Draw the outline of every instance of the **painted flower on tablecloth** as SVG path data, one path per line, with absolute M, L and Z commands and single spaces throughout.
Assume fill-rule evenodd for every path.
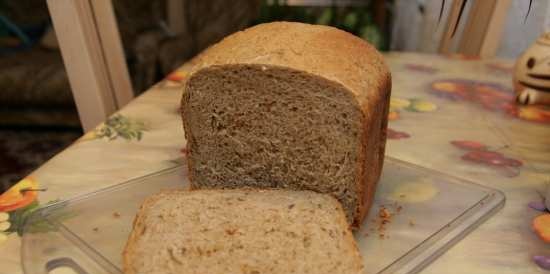
M 536 216 L 532 221 L 531 225 L 534 232 L 538 237 L 538 238 L 547 243 L 550 243 L 550 209 L 545 206 L 544 199 L 537 201 L 533 201 L 528 204 L 530 208 L 538 211 L 543 212 L 543 214 Z M 547 270 L 550 270 L 550 256 L 540 255 L 536 255 L 531 258 L 540 267 Z
M 184 82 L 188 75 L 188 71 L 186 70 L 179 69 L 179 70 L 174 71 L 166 76 L 163 81 L 162 84 L 163 87 L 177 87 L 181 86 Z
M 394 110 L 390 110 L 388 114 L 388 120 L 390 121 L 394 121 L 400 119 L 400 115 L 398 111 Z
M 541 201 L 532 201 L 528 203 L 528 206 L 533 209 L 538 211 L 550 213 L 550 209 L 546 208 L 545 202 L 544 199 Z
M 534 257 L 533 255 L 533 259 L 536 264 L 543 269 L 548 270 L 550 270 L 550 256 L 539 255 L 535 255 Z
M 408 133 L 394 130 L 390 128 L 387 128 L 387 139 L 392 139 L 396 140 L 410 138 L 410 136 Z
M 5 212 L 0 212 L 0 244 L 1 244 L 7 240 L 7 234 L 8 236 L 7 230 L 11 227 L 11 223 L 9 221 L 9 214 Z
M 493 63 L 488 63 L 485 65 L 489 72 L 498 75 L 506 76 L 508 77 L 512 75 L 513 70 L 513 66 L 510 64 L 505 63 L 491 62 Z
M 476 104 L 489 111 L 504 113 L 510 117 L 518 118 L 523 120 L 540 123 L 550 123 L 550 107 L 546 106 L 518 106 L 515 102 L 515 96 L 512 90 L 499 84 L 468 80 L 458 79 L 445 79 L 432 82 L 430 92 L 435 95 L 453 101 L 464 101 Z
M 433 74 L 439 71 L 439 70 L 433 67 L 425 65 L 419 64 L 405 64 L 404 67 L 405 69 L 416 72 L 429 74 Z
M 0 212 L 9 212 L 27 206 L 36 200 L 37 196 L 37 191 L 39 191 L 38 185 L 36 181 L 31 178 L 25 178 L 13 186 L 8 190 L 1 195 L 0 196 Z
M 148 130 L 144 122 L 129 118 L 120 114 L 117 114 L 112 116 L 94 130 L 87 133 L 78 140 L 80 142 L 89 140 L 100 139 L 105 139 L 111 141 L 120 138 L 130 141 L 135 140 L 140 141 L 142 137 L 144 132 Z
M 408 99 L 404 98 L 392 97 L 390 100 L 390 110 L 388 116 L 388 121 L 393 121 L 397 120 L 401 118 L 400 111 L 417 112 L 430 112 L 434 111 L 438 109 L 437 105 L 429 101 L 422 99 L 416 98 L 412 98 Z
M 458 53 L 448 53 L 450 54 L 445 54 L 444 56 L 449 59 L 460 60 L 472 61 L 481 59 L 480 56 L 471 55 L 467 55 Z
M 546 123 L 550 124 L 550 107 L 546 106 L 539 106 L 529 105 L 531 106 L 526 106 L 518 107 L 513 113 L 519 118 L 525 120 L 538 122 L 542 123 Z
M 411 105 L 411 101 L 408 99 L 401 98 L 397 97 L 391 97 L 390 100 L 390 109 L 399 110 L 407 108 Z
M 431 200 L 438 195 L 440 191 L 433 183 L 430 179 L 421 177 L 409 181 L 400 183 L 390 194 L 388 198 L 393 201 L 397 201 L 401 203 L 420 203 L 425 202 Z
M 462 160 L 476 164 L 484 165 L 497 170 L 503 175 L 509 177 L 514 177 L 519 175 L 520 169 L 523 165 L 522 161 L 506 156 L 501 153 L 496 151 L 498 149 L 492 149 L 488 146 L 480 142 L 468 140 L 456 140 L 449 142 L 454 146 L 466 151 L 461 157 Z
M 170 81 L 181 82 L 184 80 L 187 75 L 187 72 L 185 71 L 177 70 L 167 75 L 165 79 Z
M 550 243 L 550 213 L 545 213 L 534 218 L 532 223 L 532 227 L 533 229 L 540 239 L 547 243 Z
M 32 178 L 28 177 L 18 182 L 4 193 L 0 195 L 0 244 L 7 240 L 8 234 L 16 233 L 20 236 L 23 232 L 23 227 L 28 217 L 35 211 L 40 208 L 40 204 L 37 199 L 39 191 L 45 191 L 45 189 L 40 189 L 37 181 Z M 43 221 L 38 221 L 29 225 L 28 230 L 30 232 L 42 232 L 55 229 L 54 225 L 45 220 Z M 69 215 L 60 216 L 57 218 L 64 219 L 71 217 Z M 56 202 L 56 200 L 46 203 L 48 204 Z

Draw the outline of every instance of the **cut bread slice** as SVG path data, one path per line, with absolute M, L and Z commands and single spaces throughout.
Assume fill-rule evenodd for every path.
M 191 273 L 202 274 L 206 273 L 281 274 L 293 273 L 332 274 L 360 273 L 362 269 L 362 260 L 346 221 L 340 204 L 332 196 L 306 191 L 234 189 L 235 190 L 204 190 L 163 192 L 149 198 L 142 206 L 134 222 L 134 228 L 127 243 L 124 253 L 123 262 L 124 274 L 178 274 Z
M 240 187 L 279 188 L 314 191 L 334 195 L 342 204 L 349 223 L 359 227 L 367 213 L 373 197 L 383 164 L 391 82 L 389 72 L 380 54 L 366 42 L 348 33 L 331 27 L 283 22 L 275 22 L 256 26 L 228 37 L 204 52 L 195 60 L 196 64 L 185 84 L 182 102 L 182 116 L 188 148 L 189 172 L 193 188 L 236 188 Z

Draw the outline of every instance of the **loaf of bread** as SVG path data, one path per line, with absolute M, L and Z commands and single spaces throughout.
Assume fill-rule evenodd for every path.
M 267 274 L 307 273 L 324 274 L 359 274 L 362 270 L 362 260 L 346 221 L 341 205 L 332 196 L 306 191 L 266 190 L 249 190 L 207 190 L 163 192 L 148 199 L 142 206 L 134 222 L 134 227 L 126 246 L 123 258 L 123 269 L 125 274 L 215 274 L 220 273 Z
M 366 42 L 350 34 L 332 27 L 284 22 L 276 22 L 256 26 L 229 36 L 200 55 L 192 72 L 185 84 L 182 105 L 183 124 L 187 141 L 189 172 L 193 188 L 221 188 L 252 187 L 306 190 L 332 194 L 342 203 L 348 222 L 356 226 L 360 225 L 370 206 L 383 163 L 391 80 L 390 74 L 380 53 Z

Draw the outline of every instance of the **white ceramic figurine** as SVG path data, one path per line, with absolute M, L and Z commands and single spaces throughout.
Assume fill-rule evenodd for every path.
M 518 103 L 523 104 L 543 104 L 550 105 L 550 31 L 542 35 L 520 56 L 515 65 L 513 81 Z

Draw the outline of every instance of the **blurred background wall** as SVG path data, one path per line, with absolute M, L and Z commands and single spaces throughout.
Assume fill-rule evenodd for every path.
M 399 51 L 417 51 L 431 53 L 436 53 L 444 30 L 445 21 L 443 19 L 438 25 L 438 19 L 442 0 L 395 0 L 393 8 L 393 24 L 391 36 L 392 43 L 389 49 Z M 542 33 L 546 30 L 550 30 L 550 1 L 534 0 L 528 17 L 526 17 L 530 2 L 526 0 L 511 0 L 505 23 L 501 42 L 497 52 L 498 57 L 513 59 L 517 57 Z M 462 18 L 455 39 L 456 42 L 460 39 L 467 18 Z M 451 7 L 449 0 L 445 7 L 442 18 L 447 18 Z M 466 5 L 464 14 L 468 14 L 473 2 L 482 0 L 469 0 Z M 455 48 L 457 43 L 453 43 Z

